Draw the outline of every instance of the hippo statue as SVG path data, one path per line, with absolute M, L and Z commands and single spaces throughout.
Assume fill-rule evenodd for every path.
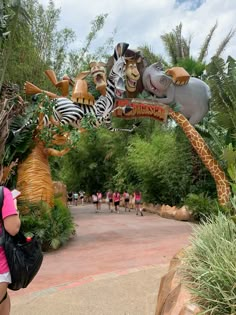
M 199 123 L 208 112 L 209 105 L 209 101 L 211 97 L 210 88 L 206 83 L 199 79 L 192 77 L 189 78 L 188 83 L 183 85 L 179 85 L 175 84 L 173 78 L 165 73 L 160 63 L 156 63 L 149 66 L 145 69 L 142 77 L 144 89 L 149 92 L 156 96 L 159 103 L 163 103 L 168 105 L 175 104 L 179 104 L 179 112 L 183 114 L 189 121 L 193 125 Z

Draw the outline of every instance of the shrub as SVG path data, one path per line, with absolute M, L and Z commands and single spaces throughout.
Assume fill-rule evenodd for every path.
M 51 249 L 56 249 L 67 242 L 74 233 L 75 231 L 75 224 L 73 223 L 73 219 L 69 210 L 62 202 L 60 199 L 55 199 L 55 206 L 50 210 L 46 203 L 41 202 L 34 204 L 27 204 L 30 210 L 29 214 L 21 215 L 22 229 L 24 233 L 31 233 L 35 234 L 40 237 L 42 243 L 42 247 L 44 251 Z
M 134 137 L 130 143 L 125 161 L 126 169 L 123 167 L 124 172 L 120 174 L 122 178 L 127 177 L 128 174 L 132 174 L 134 188 L 138 184 L 142 191 L 144 199 L 152 203 L 156 203 L 174 205 L 179 204 L 183 198 L 189 192 L 189 188 L 191 184 L 191 176 L 192 168 L 191 161 L 189 162 L 191 154 L 188 144 L 180 149 L 173 132 L 168 132 L 164 129 L 159 128 L 150 138 L 148 141 L 138 136 Z
M 194 219 L 199 220 L 204 220 L 208 217 L 213 216 L 211 215 L 216 215 L 220 212 L 226 213 L 230 211 L 225 207 L 221 206 L 216 199 L 209 198 L 206 194 L 203 193 L 199 194 L 192 194 L 192 193 L 187 195 L 184 201 L 184 204 L 188 206 L 188 207 L 192 212 Z
M 191 246 L 185 250 L 185 254 L 181 268 L 184 282 L 190 291 L 197 304 L 204 310 L 201 314 L 223 315 L 230 314 L 236 314 L 236 261 L 235 257 L 236 241 L 236 227 L 235 223 L 224 215 L 220 213 L 219 215 L 213 218 L 209 219 L 201 225 L 195 228 L 191 242 Z

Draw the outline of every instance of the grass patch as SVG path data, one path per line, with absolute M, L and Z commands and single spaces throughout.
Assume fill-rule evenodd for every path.
M 221 213 L 217 216 L 209 219 L 201 225 L 194 228 L 193 236 L 191 240 L 191 246 L 186 249 L 181 270 L 184 282 L 190 291 L 195 301 L 204 310 L 201 314 L 224 315 L 229 314 L 236 315 L 236 226 L 234 222 Z

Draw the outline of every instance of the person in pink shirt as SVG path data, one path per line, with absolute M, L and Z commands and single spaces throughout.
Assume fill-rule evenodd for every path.
M 142 197 L 141 192 L 138 190 L 137 189 L 134 193 L 135 206 L 136 210 L 136 214 L 137 216 L 140 212 L 141 216 L 143 216 L 143 212 L 141 207 Z
M 0 315 L 10 315 L 10 299 L 7 293 L 7 288 L 9 283 L 11 283 L 11 277 L 7 261 L 4 250 L 2 244 L 2 226 L 1 228 L 2 223 L 0 221 Z M 13 199 L 11 191 L 7 187 L 3 187 L 4 200 L 2 208 L 2 217 L 5 230 L 12 236 L 16 235 L 19 231 L 20 227 L 20 219 L 17 211 L 16 200 L 17 199 Z M 0 183 L 1 183 L 3 171 L 1 164 L 0 167 Z
M 118 214 L 119 212 L 120 198 L 120 193 L 116 190 L 113 195 L 113 199 L 115 210 Z

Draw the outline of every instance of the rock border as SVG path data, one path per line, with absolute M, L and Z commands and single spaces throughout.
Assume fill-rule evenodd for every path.
M 192 213 L 185 205 L 180 208 L 175 207 L 177 206 L 161 205 L 156 205 L 143 203 L 143 209 L 148 212 L 155 213 L 156 213 L 162 217 L 165 218 L 183 221 L 189 221 L 193 222 L 194 220 Z
M 195 315 L 199 314 L 202 310 L 198 306 L 192 302 L 190 294 L 186 288 L 182 283 L 180 273 L 178 268 L 181 263 L 181 259 L 184 253 L 184 249 L 182 249 L 171 259 L 168 272 L 161 279 L 158 295 L 156 311 L 155 315 Z

